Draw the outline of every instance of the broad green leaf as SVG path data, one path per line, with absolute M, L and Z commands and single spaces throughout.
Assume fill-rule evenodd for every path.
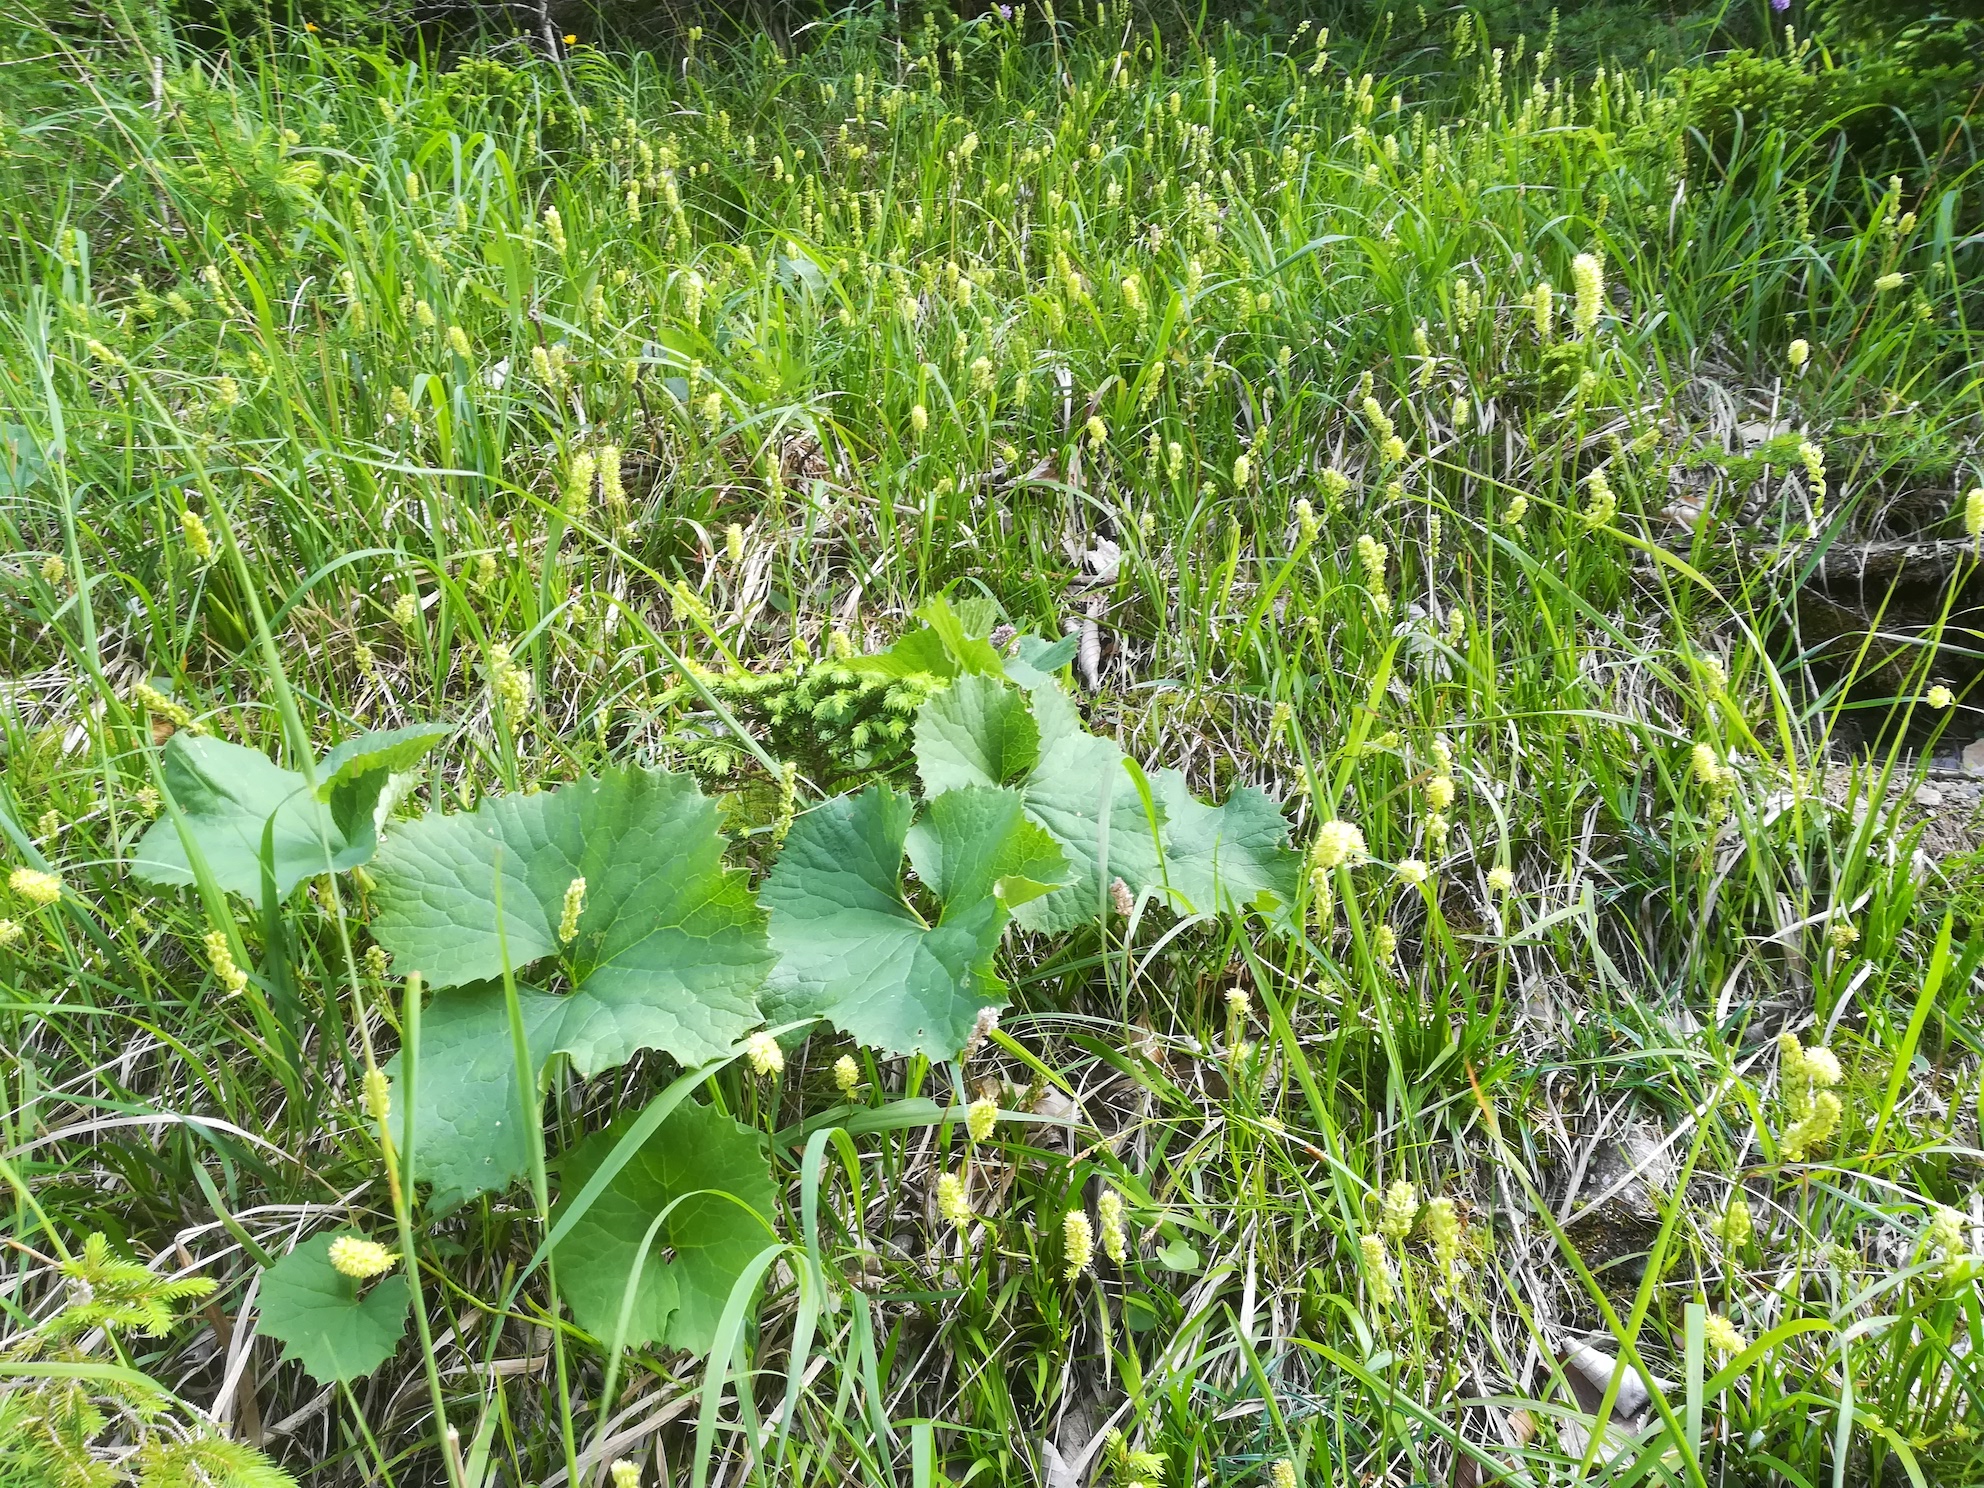
M 923 625 L 905 635 L 881 654 L 851 659 L 847 665 L 880 676 L 902 676 L 921 673 L 944 679 L 970 674 L 998 677 L 1004 674 L 1004 663 L 984 635 L 967 626 L 965 619 L 940 596 L 929 601 L 916 612 Z M 975 620 L 988 618 L 987 612 L 974 608 L 970 616 Z
M 1059 881 L 1049 846 L 1030 830 L 1012 793 L 985 787 L 940 810 L 941 796 L 917 836 L 918 871 L 943 905 L 936 925 L 928 924 L 905 899 L 900 875 L 914 807 L 910 797 L 879 786 L 824 804 L 798 819 L 761 894 L 780 964 L 774 978 L 776 1017 L 823 1016 L 862 1043 L 893 1053 L 952 1059 L 965 1041 L 981 1009 L 1005 1001 L 990 964 L 1010 914 L 994 890 L 1002 876 Z M 1008 797 L 1002 806 L 972 797 Z
M 337 1271 L 327 1256 L 334 1237 L 326 1232 L 303 1242 L 264 1273 L 260 1287 L 258 1332 L 283 1342 L 283 1359 L 296 1359 L 319 1384 L 353 1381 L 371 1372 L 394 1353 L 405 1331 L 411 1305 L 411 1291 L 403 1271 L 395 1271 L 367 1285 Z
M 748 1262 L 773 1238 L 774 1193 L 761 1134 L 708 1107 L 686 1099 L 664 1120 L 581 1216 L 555 1250 L 559 1286 L 580 1326 L 603 1340 L 616 1336 L 627 1284 L 649 1227 L 667 1210 L 650 1244 L 635 1287 L 625 1344 L 632 1348 L 655 1342 L 699 1353 L 706 1352 L 732 1286 Z M 570 1196 L 577 1195 L 635 1118 L 631 1113 L 582 1141 L 559 1161 L 561 1196 L 551 1216 L 554 1229 Z
M 1108 881 L 1121 877 L 1133 892 L 1163 888 L 1180 911 L 1234 913 L 1254 909 L 1281 923 L 1294 899 L 1298 861 L 1287 845 L 1287 827 L 1278 808 L 1258 791 L 1242 789 L 1220 808 L 1196 800 L 1177 771 L 1159 771 L 1152 779 L 1149 810 L 1117 745 L 1086 731 L 1072 700 L 1052 677 L 1017 659 L 1008 668 L 1026 686 L 1023 696 L 986 678 L 962 677 L 918 710 L 915 756 L 925 789 L 936 801 L 961 788 L 1013 783 L 1031 820 L 1046 830 L 1066 855 L 1065 886 L 1027 903 L 1015 882 L 1006 900 L 1022 924 L 1036 930 L 1063 931 L 1096 919 Z M 1031 753 L 1035 756 L 1023 772 L 1004 773 Z M 1023 715 L 1035 725 L 1031 738 L 1017 720 Z M 1035 655 L 1052 660 L 1036 642 Z
M 1073 660 L 1079 645 L 1079 635 L 1070 633 L 1051 644 L 1029 633 L 1016 637 L 1015 656 L 1006 659 L 1006 672 L 1010 679 L 1027 688 L 1052 677 Z
M 574 991 L 565 998 L 555 1043 L 585 1075 L 621 1063 L 643 1048 L 661 1049 L 685 1064 L 720 1056 L 761 1018 L 753 995 L 772 964 L 762 920 L 742 875 L 724 868 L 715 805 L 684 775 L 622 767 L 544 794 L 497 797 L 470 813 L 429 816 L 394 830 L 380 851 L 374 935 L 405 971 L 420 970 L 436 988 L 501 977 L 506 957 L 513 973 L 561 952 Z M 561 947 L 557 937 L 567 892 L 580 877 L 586 882 L 573 944 Z M 496 880 L 501 877 L 500 934 Z
M 330 805 L 333 818 L 342 828 L 372 814 L 393 774 L 409 770 L 453 731 L 447 724 L 425 724 L 357 736 L 336 746 L 318 766 L 318 798 Z
M 1186 911 L 1233 914 L 1256 909 L 1272 920 L 1283 921 L 1295 899 L 1299 857 L 1289 848 L 1287 823 L 1278 805 L 1252 787 L 1235 790 L 1224 805 L 1215 807 L 1195 799 L 1181 773 L 1164 769 L 1151 776 L 1152 793 L 1165 812 L 1165 878 Z
M 422 1012 L 413 1110 L 415 1180 L 433 1185 L 429 1202 L 438 1213 L 450 1210 L 482 1192 L 502 1190 L 528 1171 L 530 1135 L 522 1117 L 508 1014 L 500 982 L 486 982 L 437 992 Z M 517 989 L 534 1075 L 557 1048 L 567 999 L 526 988 Z M 395 1057 L 387 1068 L 395 1083 L 394 1106 L 402 1102 L 403 1057 Z
M 377 844 L 373 811 L 393 771 L 415 761 L 448 732 L 438 725 L 358 736 L 335 749 L 318 770 L 319 797 L 313 797 L 304 775 L 278 767 L 258 751 L 209 737 L 178 733 L 166 745 L 162 770 L 165 783 L 222 889 L 258 899 L 262 891 L 261 853 L 265 827 L 273 820 L 274 878 L 278 894 L 286 895 L 303 879 L 330 869 L 338 872 L 370 861 Z M 136 846 L 132 867 L 140 879 L 167 884 L 190 884 L 195 879 L 175 822 L 161 816 Z
M 1160 863 L 1154 826 L 1162 827 L 1161 807 L 1154 825 L 1123 765 L 1123 754 L 1114 742 L 1087 732 L 1071 699 L 1052 679 L 1045 679 L 1027 694 L 1040 739 L 1039 758 L 1017 786 L 1030 818 L 1048 832 L 1067 857 L 1066 886 L 1020 907 L 1016 917 L 1029 929 L 1059 933 L 1097 919 L 1108 883 L 1119 876 L 1135 889 L 1156 880 Z
M 1012 905 L 1011 885 L 1023 885 L 1032 890 L 1059 883 L 1066 871 L 1065 857 L 1046 831 L 1025 818 L 1022 799 L 1011 790 L 970 787 L 947 792 L 929 802 L 923 816 L 907 833 L 905 848 L 917 876 L 946 905 L 970 903 L 992 895 Z
M 937 635 L 956 672 L 996 677 L 1004 676 L 1004 664 L 997 651 L 992 648 L 984 632 L 975 630 L 967 625 L 966 616 L 955 610 L 944 597 L 938 596 L 926 602 L 917 612 L 918 617 Z M 969 612 L 971 619 L 990 621 L 990 608 L 980 605 L 971 605 Z
M 932 796 L 960 787 L 1006 784 L 1030 771 L 1040 758 L 1040 734 L 1023 695 L 993 677 L 961 676 L 951 686 L 930 699 L 918 712 L 915 727 L 916 760 L 925 791 Z

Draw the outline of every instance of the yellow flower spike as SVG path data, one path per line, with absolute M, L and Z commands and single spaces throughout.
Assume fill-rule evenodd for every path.
M 969 1139 L 974 1143 L 983 1142 L 991 1135 L 996 1126 L 998 1118 L 998 1109 L 996 1101 L 989 1097 L 984 1097 L 968 1105 L 966 1113 L 966 1128 Z
M 860 1086 L 861 1078 L 858 1064 L 851 1055 L 844 1054 L 836 1060 L 833 1069 L 836 1087 L 844 1097 L 852 1096 Z
M 1444 1272 L 1453 1273 L 1460 1261 L 1464 1227 L 1451 1198 L 1440 1196 L 1428 1201 L 1424 1209 L 1423 1223 L 1432 1246 L 1436 1266 Z
M 209 564 L 214 560 L 214 548 L 211 536 L 201 516 L 189 507 L 179 513 L 182 533 L 187 549 L 202 566 Z
M 1127 1261 L 1127 1234 L 1124 1222 L 1124 1204 L 1121 1196 L 1114 1188 L 1106 1189 L 1097 1201 L 1103 1251 L 1112 1263 L 1121 1268 Z
M 586 889 L 586 879 L 578 875 L 571 880 L 564 895 L 561 918 L 558 928 L 558 938 L 561 945 L 569 945 L 576 938 L 579 920 L 583 912 Z
M 1420 1210 L 1419 1200 L 1415 1186 L 1407 1180 L 1397 1180 L 1388 1187 L 1382 1200 L 1379 1221 L 1379 1234 L 1389 1241 L 1400 1242 L 1411 1233 Z
M 754 1072 L 761 1078 L 772 1078 L 782 1073 L 785 1061 L 783 1053 L 775 1037 L 768 1032 L 761 1031 L 752 1035 L 746 1042 L 745 1055 Z
M 1383 1241 L 1377 1236 L 1368 1234 L 1360 1238 L 1359 1244 L 1365 1270 L 1367 1287 L 1373 1304 L 1380 1309 L 1390 1309 L 1396 1298 L 1389 1258 Z
M 1365 857 L 1367 851 L 1362 831 L 1351 823 L 1339 820 L 1333 820 L 1319 825 L 1311 858 L 1318 869 L 1329 870 L 1358 862 Z
M 1085 1210 L 1076 1207 L 1064 1215 L 1062 1228 L 1065 1257 L 1064 1279 L 1073 1281 L 1089 1269 L 1093 1252 L 1093 1229 Z
M 1571 265 L 1575 297 L 1572 321 L 1575 331 L 1580 338 L 1587 336 L 1595 329 L 1603 308 L 1604 294 L 1602 263 L 1594 254 L 1578 254 Z
M 955 1228 L 962 1229 L 971 1222 L 973 1215 L 966 1193 L 964 1181 L 959 1174 L 947 1172 L 939 1176 L 936 1194 L 937 1207 L 941 1217 Z
M 1709 1313 L 1704 1320 L 1704 1337 L 1707 1345 L 1721 1355 L 1732 1355 L 1740 1353 L 1748 1344 L 1741 1332 L 1726 1318 L 1719 1314 Z
M 37 908 L 51 907 L 61 899 L 64 886 L 60 875 L 24 866 L 13 869 L 9 877 L 9 887 L 13 893 Z
M 1928 690 L 1924 699 L 1926 705 L 1931 709 L 1940 711 L 1951 707 L 1955 700 L 1953 692 L 1947 686 L 1935 685 Z
M 391 1270 L 399 1261 L 398 1255 L 376 1242 L 354 1235 L 344 1235 L 333 1240 L 329 1248 L 328 1257 L 332 1265 L 340 1274 L 354 1279 L 365 1280 Z

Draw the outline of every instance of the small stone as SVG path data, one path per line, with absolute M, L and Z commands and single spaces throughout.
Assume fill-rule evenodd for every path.
M 1913 799 L 1916 805 L 1927 808 L 1940 807 L 1944 802 L 1944 795 L 1941 789 L 1932 783 L 1925 782 L 1915 791 Z
M 1978 739 L 1966 745 L 1962 753 L 1962 765 L 1966 772 L 1975 775 L 1984 775 L 1984 739 Z

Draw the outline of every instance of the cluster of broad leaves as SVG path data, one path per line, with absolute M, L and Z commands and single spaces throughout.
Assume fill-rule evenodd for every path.
M 417 1044 L 394 1061 L 394 1109 L 411 1108 L 409 1161 L 437 1214 L 522 1179 L 540 1126 L 538 1092 L 519 1081 L 519 1042 L 538 1086 L 555 1060 L 588 1077 L 655 1050 L 693 1072 L 736 1058 L 744 1038 L 767 1024 L 793 1035 L 822 1022 L 882 1055 L 953 1059 L 984 1011 L 1006 1001 L 993 961 L 1009 925 L 1061 933 L 1106 916 L 1124 891 L 1190 916 L 1252 912 L 1280 922 L 1294 900 L 1296 861 L 1279 808 L 1250 788 L 1217 807 L 1196 800 L 1177 771 L 1144 772 L 1111 741 L 1088 732 L 1059 678 L 1073 647 L 1024 637 L 1004 656 L 985 638 L 990 619 L 935 601 L 892 649 L 848 663 L 883 676 L 925 674 L 945 683 L 918 711 L 913 738 L 920 797 L 881 781 L 801 813 L 755 894 L 745 872 L 727 865 L 717 807 L 687 775 L 623 765 L 546 792 L 489 797 L 474 810 L 387 823 L 401 777 L 446 731 L 435 726 L 366 736 L 337 748 L 307 779 L 237 745 L 177 735 L 164 753 L 169 811 L 138 845 L 138 873 L 274 902 L 308 875 L 371 864 L 373 935 L 403 974 L 418 971 L 435 993 L 419 1015 Z M 685 1099 L 634 1134 L 619 1121 L 553 1160 L 563 1193 L 556 1254 L 575 1319 L 596 1336 L 706 1350 L 730 1284 L 767 1241 L 774 1199 L 762 1137 L 713 1109 Z M 347 1379 L 381 1345 L 379 1307 L 302 1246 L 271 1273 L 275 1296 L 307 1299 L 309 1308 L 264 1307 L 264 1328 L 286 1337 L 314 1372 Z M 341 1305 L 371 1342 L 359 1349 L 338 1333 Z M 575 927 L 563 922 L 577 880 L 584 889 Z

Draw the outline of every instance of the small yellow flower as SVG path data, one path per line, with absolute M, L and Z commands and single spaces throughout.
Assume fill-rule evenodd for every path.
M 726 556 L 733 567 L 743 564 L 745 552 L 745 538 L 742 524 L 732 523 L 726 527 L 725 538 Z
M 1726 1318 L 1719 1314 L 1709 1313 L 1704 1320 L 1704 1337 L 1707 1345 L 1721 1355 L 1741 1354 L 1747 1343 L 1741 1332 Z
M 1984 535 L 1984 485 L 1970 490 L 1966 495 L 1964 509 L 1964 524 L 1967 535 L 1974 539 Z
M 1830 926 L 1826 933 L 1826 939 L 1829 946 L 1836 951 L 1843 952 L 1849 949 L 1860 940 L 1860 933 L 1857 928 L 1849 922 L 1841 921 Z M 1828 1058 L 1833 1058 L 1830 1051 L 1818 1050 L 1813 1052 L 1826 1054 Z
M 988 1096 L 970 1103 L 966 1112 L 966 1129 L 972 1143 L 982 1142 L 990 1136 L 996 1126 L 998 1118 L 997 1102 Z
M 1286 1457 L 1275 1461 L 1270 1468 L 1270 1488 L 1297 1488 L 1298 1482 L 1294 1462 Z
M 929 418 L 926 408 L 920 403 L 912 406 L 910 413 L 910 422 L 913 434 L 919 438 L 927 431 Z
M 1584 521 L 1588 526 L 1596 528 L 1610 522 L 1617 510 L 1617 500 L 1604 470 L 1594 470 L 1588 478 L 1590 497 L 1586 508 L 1582 515 Z
M 1423 860 L 1408 858 L 1399 861 L 1394 867 L 1396 877 L 1409 886 L 1417 887 L 1427 883 L 1430 871 L 1428 866 Z
M 216 978 L 230 995 L 238 996 L 246 990 L 248 978 L 235 961 L 228 938 L 221 930 L 211 930 L 203 938 L 203 943 Z
M 1395 1242 L 1402 1240 L 1411 1233 L 1420 1208 L 1416 1189 L 1410 1181 L 1397 1180 L 1387 1189 L 1381 1204 L 1379 1223 L 1379 1232 L 1384 1238 Z
M 567 46 L 573 46 L 578 44 L 579 37 L 574 33 L 567 33 L 562 36 L 563 43 Z
M 1372 951 L 1377 960 L 1389 963 L 1397 954 L 1397 933 L 1389 924 L 1380 924 L 1372 936 Z
M 1888 293 L 1901 287 L 1905 282 L 1905 275 L 1899 272 L 1890 272 L 1879 277 L 1875 283 L 1876 291 L 1882 293 Z
M 640 1472 L 636 1463 L 627 1459 L 618 1459 L 610 1464 L 609 1472 L 613 1488 L 639 1488 L 640 1480 Z
M 491 645 L 488 674 L 492 692 L 503 706 L 514 726 L 529 710 L 532 694 L 532 683 L 529 674 L 515 663 L 509 647 L 501 642 Z
M 42 908 L 52 906 L 62 898 L 63 882 L 58 874 L 24 866 L 15 868 L 9 876 L 9 886 L 13 893 L 35 906 Z
M 1098 1215 L 1100 1222 L 1103 1251 L 1114 1265 L 1123 1266 L 1127 1259 L 1127 1236 L 1123 1218 L 1124 1204 L 1121 1196 L 1114 1188 L 1104 1190 L 1098 1201 Z
M 1252 466 L 1249 456 L 1243 452 L 1235 457 L 1232 469 L 1232 477 L 1234 486 L 1244 488 L 1251 484 Z
M 770 1078 L 782 1073 L 785 1061 L 782 1051 L 775 1037 L 768 1032 L 761 1031 L 748 1038 L 746 1045 L 746 1056 L 755 1073 L 762 1078 Z
M 18 923 L 9 919 L 0 919 L 0 950 L 10 949 L 17 945 L 25 936 L 25 929 Z
M 1064 1273 L 1064 1279 L 1075 1280 L 1089 1268 L 1093 1252 L 1093 1230 L 1086 1212 L 1078 1208 L 1066 1212 L 1063 1222 L 1063 1240 L 1066 1263 Z
M 1523 493 L 1518 493 L 1510 501 L 1503 514 L 1503 521 L 1510 525 L 1520 525 L 1525 518 L 1528 506 L 1528 498 Z
M 1085 426 L 1085 431 L 1091 445 L 1098 447 L 1106 443 L 1108 436 L 1107 426 L 1099 415 L 1090 415 Z
M 66 563 L 60 555 L 50 554 L 41 562 L 39 571 L 44 581 L 52 587 L 60 588 L 64 584 L 67 574 Z
M 963 1179 L 959 1174 L 947 1172 L 939 1176 L 937 1187 L 937 1206 L 942 1219 L 960 1230 L 970 1223 L 973 1216 L 967 1197 Z
M 183 537 L 188 550 L 201 565 L 210 564 L 214 557 L 214 548 L 211 536 L 201 516 L 191 508 L 181 510 L 180 517 Z
M 1572 265 L 1575 300 L 1572 321 L 1577 334 L 1581 337 L 1588 335 L 1596 326 L 1603 307 L 1604 293 L 1602 263 L 1596 256 L 1588 253 L 1577 255 Z
M 1792 341 L 1786 348 L 1786 361 L 1794 371 L 1801 369 L 1809 359 L 1810 347 L 1807 341 L 1801 338 Z
M 1428 806 L 1435 811 L 1444 811 L 1450 807 L 1455 799 L 1456 789 L 1453 779 L 1445 775 L 1437 775 L 1428 780 L 1425 787 L 1425 794 Z
M 1389 1259 L 1383 1241 L 1378 1236 L 1366 1234 L 1360 1238 L 1359 1245 L 1365 1271 L 1367 1285 L 1373 1304 L 1380 1308 L 1389 1308 L 1396 1299 Z
M 332 1241 L 327 1253 L 332 1265 L 341 1275 L 360 1280 L 368 1279 L 392 1269 L 399 1261 L 398 1255 L 376 1242 L 354 1235 L 343 1235 Z
M 851 1055 L 844 1054 L 837 1059 L 833 1068 L 836 1086 L 843 1096 L 852 1096 L 859 1087 L 861 1079 L 858 1065 Z
M 558 938 L 561 945 L 569 945 L 576 938 L 579 920 L 583 912 L 586 889 L 586 880 L 582 875 L 572 879 L 564 894 L 561 917 L 558 929 Z
M 1423 1223 L 1433 1249 L 1435 1263 L 1442 1271 L 1452 1272 L 1459 1264 L 1464 1228 L 1452 1200 L 1443 1195 L 1428 1201 L 1424 1209 Z
M 1930 688 L 1923 699 L 1929 708 L 1940 711 L 1951 707 L 1955 700 L 1953 692 L 1947 686 L 1937 685 Z
M 363 1086 L 363 1107 L 368 1117 L 383 1124 L 390 1114 L 390 1089 L 388 1079 L 382 1070 L 375 1067 L 366 1070 Z
M 1753 1217 L 1746 1200 L 1739 1196 L 1731 1198 L 1723 1214 L 1710 1224 L 1710 1229 L 1730 1251 L 1740 1250 L 1749 1242 L 1753 1232 Z
M 1365 841 L 1360 829 L 1350 823 L 1338 819 L 1320 824 L 1311 858 L 1317 867 L 1328 870 L 1359 861 L 1366 855 Z

